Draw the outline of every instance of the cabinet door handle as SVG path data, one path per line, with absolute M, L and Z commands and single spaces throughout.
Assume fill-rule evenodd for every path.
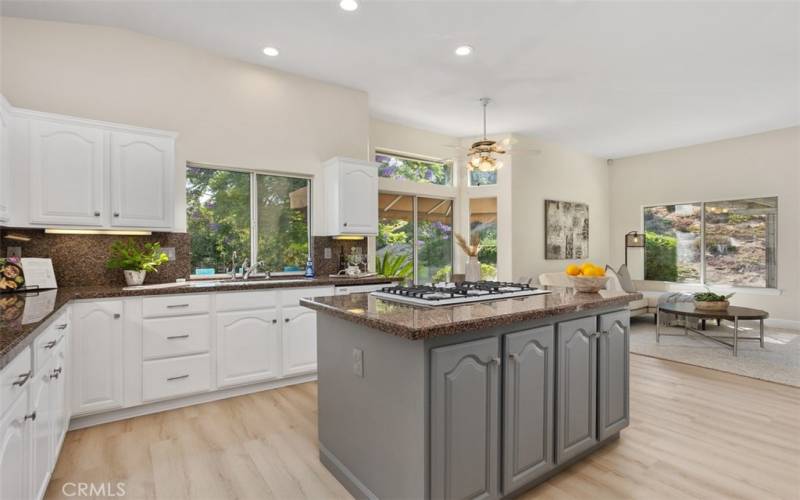
M 54 369 L 52 373 L 49 376 L 50 379 L 58 379 L 60 374 L 61 370 L 59 367 L 58 369 Z
M 181 335 L 167 336 L 167 340 L 184 339 L 189 337 L 189 334 L 185 334 Z
M 94 213 L 94 217 L 95 216 L 97 217 L 101 215 L 101 212 L 99 211 L 95 211 Z
M 509 353 L 508 357 L 512 360 L 517 361 L 519 360 L 519 355 L 516 353 Z
M 169 305 L 165 306 L 169 309 L 182 308 L 190 307 L 189 306 L 189 304 L 174 304 L 173 305 Z
M 37 416 L 36 411 L 33 411 L 32 413 L 25 415 L 24 416 L 24 421 L 31 420 L 31 421 L 35 421 Z
M 272 323 L 275 324 L 277 323 L 277 319 L 272 319 Z
M 122 316 L 118 313 L 114 313 L 113 316 L 114 319 L 118 319 Z
M 31 376 L 33 372 L 29 371 L 27 372 L 19 375 L 17 380 L 12 383 L 12 386 L 17 386 L 22 387 L 28 380 Z
M 489 364 L 499 365 L 501 361 L 502 360 L 498 357 L 492 357 L 494 358 L 490 358 L 488 361 Z
M 343 224 L 344 227 L 347 227 L 348 225 L 347 221 L 346 223 L 345 221 Z
M 169 381 L 174 381 L 178 380 L 185 379 L 189 378 L 189 375 L 187 374 L 178 376 L 172 377 L 170 377 L 165 380 Z
M 55 327 L 59 330 L 63 330 L 67 328 L 68 324 L 66 323 L 58 325 Z
M 284 318 L 284 322 L 287 323 L 290 321 L 290 318 Z
M 114 212 L 113 215 L 115 217 L 119 217 L 120 215 L 120 213 L 118 212 Z
M 46 349 L 52 349 L 57 343 L 57 341 L 49 341 L 51 342 L 47 342 L 43 347 Z

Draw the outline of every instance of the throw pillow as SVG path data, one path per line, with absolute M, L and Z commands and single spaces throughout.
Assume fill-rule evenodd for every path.
M 622 287 L 620 283 L 619 278 L 615 270 L 606 264 L 606 275 L 609 279 L 606 285 L 606 290 L 613 291 L 623 291 Z
M 637 291 L 634 285 L 629 272 L 626 265 L 622 264 L 617 272 L 622 289 L 629 293 L 632 293 Z

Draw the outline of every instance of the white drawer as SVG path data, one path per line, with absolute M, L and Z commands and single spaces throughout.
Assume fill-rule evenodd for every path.
M 143 318 L 176 316 L 194 314 L 207 313 L 210 311 L 211 303 L 209 295 L 195 294 L 189 295 L 169 295 L 161 297 L 154 297 L 144 298 L 142 302 L 142 314 Z
M 278 302 L 277 299 L 278 292 L 271 290 L 260 290 L 256 291 L 230 292 L 218 293 L 216 299 L 216 309 L 219 311 L 227 311 L 248 310 L 270 308 L 276 307 Z
M 26 384 L 32 380 L 33 375 L 32 371 L 31 348 L 27 346 L 23 351 L 18 354 L 13 360 L 0 371 L 0 417 L 5 412 L 20 395 L 24 393 Z
M 329 286 L 327 287 L 310 287 L 286 289 L 281 289 L 281 305 L 285 307 L 298 306 L 301 298 L 311 297 L 330 296 L 334 295 L 334 286 Z
M 171 357 L 192 354 L 208 353 L 210 342 L 211 318 L 206 314 L 193 316 L 183 317 L 173 317 L 143 320 L 142 337 L 142 351 L 144 360 L 159 358 Z
M 196 393 L 209 391 L 211 387 L 210 364 L 210 358 L 208 354 L 199 355 L 180 358 L 174 358 L 143 362 L 142 395 L 144 401 L 151 401 L 176 397 Z

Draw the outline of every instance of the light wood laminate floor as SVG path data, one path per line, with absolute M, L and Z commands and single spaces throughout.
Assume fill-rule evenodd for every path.
M 634 355 L 631 359 L 631 426 L 622 432 L 621 439 L 525 494 L 524 498 L 563 499 L 632 498 L 649 500 L 662 498 L 739 499 L 800 499 L 800 389 L 691 366 Z M 66 482 L 125 483 L 126 498 L 189 499 L 301 499 L 351 498 L 346 491 L 318 461 L 316 437 L 316 383 L 309 383 L 69 432 L 47 493 L 47 498 L 66 498 L 61 489 Z

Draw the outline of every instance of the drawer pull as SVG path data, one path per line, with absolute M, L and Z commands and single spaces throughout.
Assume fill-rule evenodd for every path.
M 63 330 L 67 328 L 68 324 L 66 323 L 58 325 L 55 327 L 59 330 Z
M 17 380 L 12 383 L 12 386 L 17 386 L 22 387 L 28 380 L 31 376 L 33 372 L 29 371 L 25 373 L 19 375 Z
M 53 371 L 50 375 L 50 379 L 58 379 L 61 372 L 62 372 L 62 368 L 60 367 L 53 370 Z
M 174 381 L 178 380 L 185 379 L 189 378 L 189 375 L 187 374 L 178 376 L 172 377 L 170 377 L 165 380 L 169 381 Z
M 189 334 L 186 334 L 182 335 L 166 336 L 167 340 L 172 340 L 189 338 Z
M 113 316 L 114 319 L 118 319 L 122 316 L 118 313 L 115 313 Z
M 272 322 L 274 324 L 278 323 L 277 322 L 277 319 L 273 319 Z
M 57 341 L 49 341 L 51 342 L 47 342 L 44 346 L 45 349 L 52 349 L 57 343 Z
M 36 411 L 33 411 L 32 413 L 25 415 L 24 416 L 24 421 L 31 420 L 31 421 L 35 421 L 36 419 Z
M 175 304 L 173 305 L 167 305 L 166 307 L 169 309 L 182 308 L 189 307 L 189 304 Z
M 284 322 L 287 323 L 290 321 L 290 318 L 284 318 Z

